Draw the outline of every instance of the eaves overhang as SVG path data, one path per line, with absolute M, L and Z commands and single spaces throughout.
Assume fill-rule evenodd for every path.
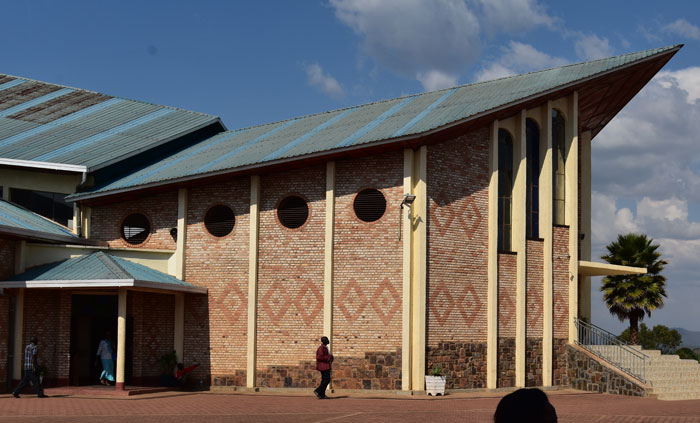
M 627 266 L 596 262 L 586 261 L 581 260 L 579 263 L 579 274 L 582 276 L 605 276 L 645 274 L 648 272 L 646 268 Z
M 191 285 L 181 285 L 162 283 L 151 281 L 143 281 L 132 279 L 97 279 L 95 280 L 50 280 L 28 281 L 14 281 L 0 282 L 0 288 L 33 288 L 37 289 L 41 288 L 46 289 L 102 289 L 126 287 L 127 288 L 153 290 L 166 292 L 180 292 L 198 294 L 207 294 L 208 288 Z
M 27 229 L 3 225 L 0 225 L 0 235 L 21 239 L 63 244 L 67 244 L 93 246 L 107 246 L 106 242 L 102 241 L 87 239 L 75 236 L 55 234 Z

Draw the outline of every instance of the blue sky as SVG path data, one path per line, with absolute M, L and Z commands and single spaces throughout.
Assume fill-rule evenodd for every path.
M 642 231 L 659 241 L 668 260 L 668 305 L 646 321 L 700 330 L 698 259 L 700 255 L 700 37 L 700 5 L 697 1 L 641 2 L 590 1 L 586 2 L 550 2 L 531 0 L 340 0 L 236 2 L 112 1 L 6 1 L 0 35 L 5 42 L 0 60 L 0 72 L 218 115 L 230 130 L 397 96 L 683 42 L 686 46 L 593 142 L 593 240 L 595 256 L 621 231 Z M 624 325 L 608 315 L 597 292 L 598 281 L 594 280 L 593 322 L 618 332 Z

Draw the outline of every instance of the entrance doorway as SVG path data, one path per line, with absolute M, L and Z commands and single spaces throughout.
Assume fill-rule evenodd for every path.
M 70 384 L 76 386 L 98 384 L 102 368 L 101 364 L 95 365 L 96 354 L 99 343 L 103 338 L 106 331 L 111 331 L 113 344 L 116 352 L 117 328 L 118 295 L 72 295 L 70 355 L 71 359 L 70 368 Z

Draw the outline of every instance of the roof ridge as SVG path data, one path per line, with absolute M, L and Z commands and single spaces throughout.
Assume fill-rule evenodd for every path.
M 67 88 L 79 91 L 91 93 L 109 97 L 154 106 L 161 107 L 199 115 L 213 117 L 221 120 L 219 116 L 200 112 L 167 105 L 160 104 L 118 96 L 113 95 L 88 89 L 81 88 L 50 82 L 4 73 L 0 73 L 0 76 L 5 76 L 32 82 L 55 86 L 61 88 Z
M 134 279 L 134 277 L 121 266 L 115 259 L 115 257 L 110 254 L 105 253 L 101 251 L 91 253 L 99 260 L 113 273 L 117 275 L 121 279 Z

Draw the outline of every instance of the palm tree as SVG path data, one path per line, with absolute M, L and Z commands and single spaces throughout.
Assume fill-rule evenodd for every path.
M 648 273 L 644 274 L 605 276 L 602 281 L 601 290 L 604 294 L 604 300 L 611 314 L 616 316 L 622 321 L 629 319 L 630 325 L 630 344 L 638 344 L 638 324 L 646 315 L 650 317 L 652 311 L 663 306 L 663 298 L 667 296 L 665 288 L 666 278 L 660 273 L 668 262 L 660 259 L 661 255 L 657 250 L 659 245 L 652 245 L 653 239 L 649 238 L 644 234 L 629 233 L 625 235 L 618 235 L 617 240 L 610 243 L 607 247 L 608 254 L 600 257 L 611 264 L 646 268 Z

